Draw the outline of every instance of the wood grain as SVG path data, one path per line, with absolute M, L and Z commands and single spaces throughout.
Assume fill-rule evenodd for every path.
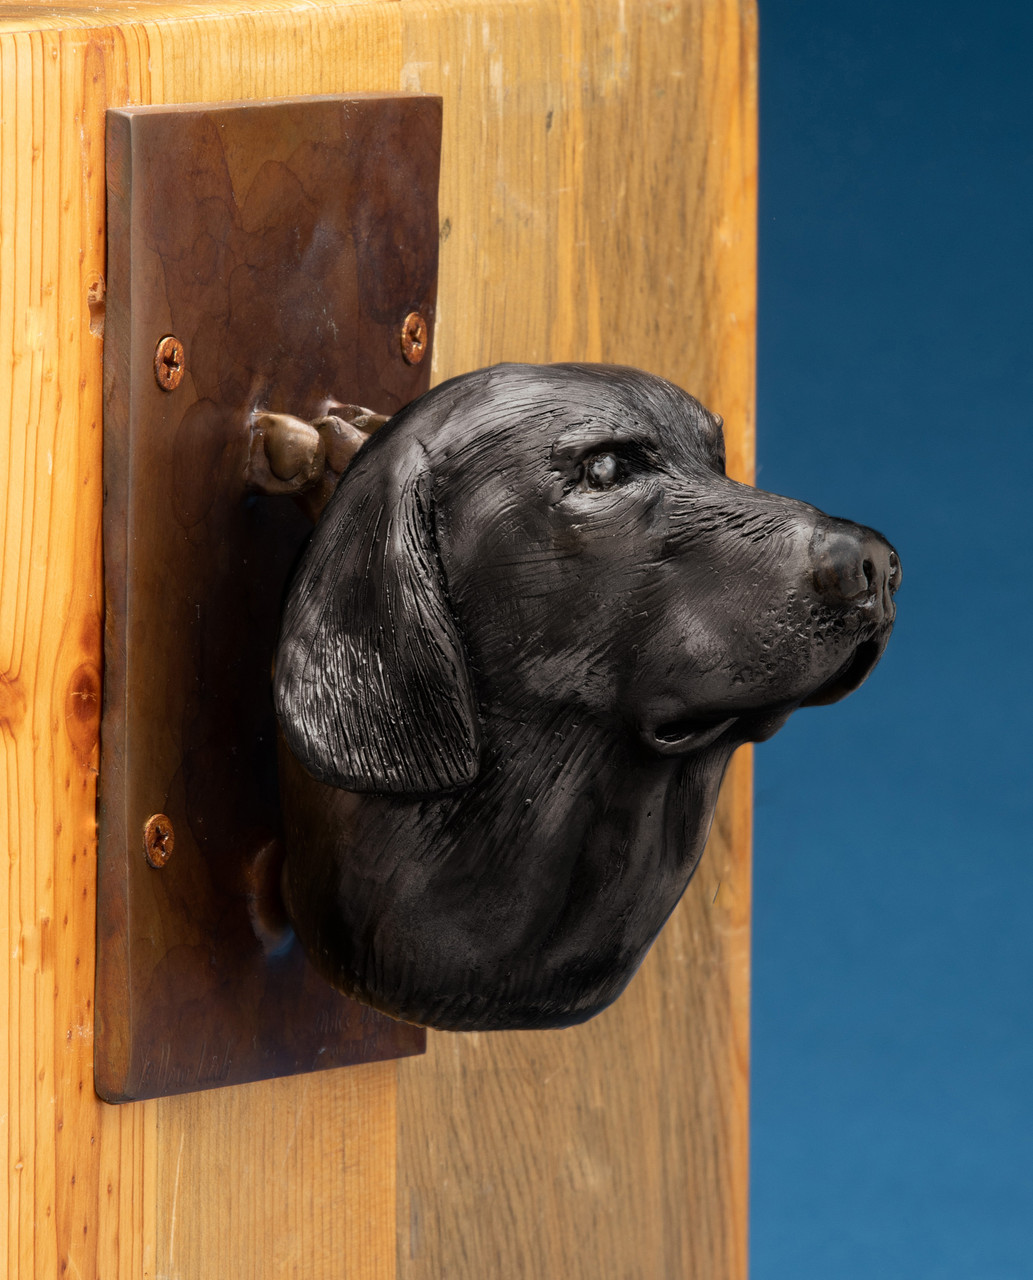
M 395 1083 L 391 1064 L 369 1064 L 339 1071 L 314 1074 L 184 1096 L 172 1107 L 159 1107 L 158 1143 L 160 1168 L 156 1268 L 157 1276 L 335 1277 L 356 1275 L 373 1280 L 386 1280 L 395 1274 Z M 261 1117 L 261 1141 L 240 1142 L 240 1136 Z
M 13 1277 L 374 1277 L 552 1280 L 556 1277 L 737 1280 L 745 1274 L 746 1123 L 749 879 L 747 759 L 737 759 L 698 879 L 630 990 L 602 1019 L 572 1033 L 434 1038 L 430 1060 L 404 1066 L 398 1103 L 399 1162 L 395 1195 L 396 1067 L 384 1064 L 115 1109 L 92 1093 L 96 761 L 101 641 L 101 289 L 104 261 L 103 112 L 107 106 L 369 90 L 439 91 L 445 100 L 436 380 L 496 359 L 607 359 L 640 365 L 689 387 L 727 418 L 734 472 L 746 476 L 752 454 L 755 34 L 750 0 L 648 0 L 431 0 L 142 3 L 0 5 L 0 746 L 4 900 L 0 913 L 0 1147 L 4 1170 L 0 1273 Z
M 479 186 L 443 187 L 441 211 L 453 230 L 442 251 L 438 352 L 448 369 L 504 357 L 550 360 L 571 357 L 621 361 L 665 374 L 698 394 L 728 420 L 731 471 L 748 478 L 752 456 L 754 86 L 752 13 L 709 3 L 676 9 L 642 5 L 626 29 L 606 6 L 496 11 L 487 26 L 488 65 L 462 81 L 460 110 L 479 122 L 481 154 L 495 160 Z M 400 1066 L 399 1276 L 406 1279 L 534 1277 L 735 1280 L 746 1275 L 749 859 L 750 761 L 744 752 L 734 764 L 711 840 L 696 879 L 629 991 L 599 1019 L 567 1032 L 450 1036 L 431 1032 L 428 1060 Z M 479 332 L 451 323 L 456 304 L 482 319 Z M 434 62 L 419 78 L 422 89 L 447 92 Z

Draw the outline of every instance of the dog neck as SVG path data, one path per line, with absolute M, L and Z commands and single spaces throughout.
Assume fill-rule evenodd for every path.
M 394 991 L 391 1013 L 455 1029 L 564 1025 L 589 1017 L 613 1000 L 626 985 L 685 888 L 703 850 L 731 747 L 716 747 L 685 757 L 661 757 L 584 716 L 567 712 L 537 726 L 515 718 L 489 717 L 483 728 L 482 768 L 475 785 L 448 795 L 417 799 L 327 791 L 336 817 L 320 831 L 336 833 L 332 849 L 322 833 L 294 833 L 288 870 L 289 898 L 324 918 L 323 937 L 307 939 L 309 950 L 349 956 L 326 975 L 385 1008 L 384 986 Z M 321 840 L 325 843 L 308 867 L 301 866 Z M 343 938 L 337 916 L 347 921 Z

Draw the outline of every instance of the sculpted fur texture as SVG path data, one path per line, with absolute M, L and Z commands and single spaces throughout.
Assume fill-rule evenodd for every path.
M 797 707 L 835 701 L 860 685 L 880 657 L 892 627 L 900 564 L 890 544 L 874 531 L 726 478 L 721 419 L 658 376 L 616 366 L 496 366 L 449 381 L 400 412 L 360 449 L 323 514 L 288 595 L 276 667 L 287 844 L 285 899 L 296 932 L 319 970 L 340 989 L 394 1016 L 449 1030 L 554 1027 L 580 1022 L 603 1009 L 623 991 L 683 892 L 704 849 L 723 772 L 737 745 L 770 737 Z

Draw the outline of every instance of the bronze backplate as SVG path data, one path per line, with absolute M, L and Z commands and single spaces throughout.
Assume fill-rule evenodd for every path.
M 104 531 L 106 626 L 100 793 L 96 1088 L 109 1101 L 145 1098 L 422 1052 L 426 1033 L 347 1000 L 315 975 L 279 915 L 280 821 L 270 667 L 285 581 L 312 526 L 291 500 L 247 491 L 250 417 L 263 409 L 317 419 L 336 399 L 390 414 L 428 388 L 430 358 L 412 366 L 403 356 L 401 329 L 406 316 L 417 311 L 433 330 L 438 246 L 437 198 L 441 100 L 428 96 L 361 95 L 256 103 L 125 109 L 109 112 L 107 139 L 108 275 L 105 328 Z M 174 833 L 173 851 L 160 869 L 147 862 L 143 830 L 153 814 L 166 814 Z M 169 335 L 181 342 L 183 375 L 173 390 L 163 390 L 155 373 L 155 349 Z

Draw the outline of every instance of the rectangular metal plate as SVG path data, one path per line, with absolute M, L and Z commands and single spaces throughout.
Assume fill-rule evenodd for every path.
M 289 498 L 259 496 L 245 490 L 250 414 L 259 408 L 315 419 L 333 399 L 391 413 L 427 389 L 430 359 L 412 367 L 402 357 L 399 329 L 407 313 L 418 310 L 432 325 L 436 291 L 441 100 L 428 96 L 364 95 L 256 103 L 125 109 L 107 115 L 108 279 L 105 328 L 104 540 L 106 623 L 99 852 L 96 1088 L 109 1101 L 150 1097 L 421 1052 L 426 1034 L 347 1000 L 314 974 L 288 932 L 286 945 L 264 927 L 275 910 L 279 819 L 270 665 L 285 580 L 311 526 Z M 183 342 L 185 374 L 174 391 L 161 390 L 154 372 L 155 345 L 168 334 Z M 143 826 L 157 812 L 169 817 L 175 846 L 166 866 L 155 870 L 144 857 Z

